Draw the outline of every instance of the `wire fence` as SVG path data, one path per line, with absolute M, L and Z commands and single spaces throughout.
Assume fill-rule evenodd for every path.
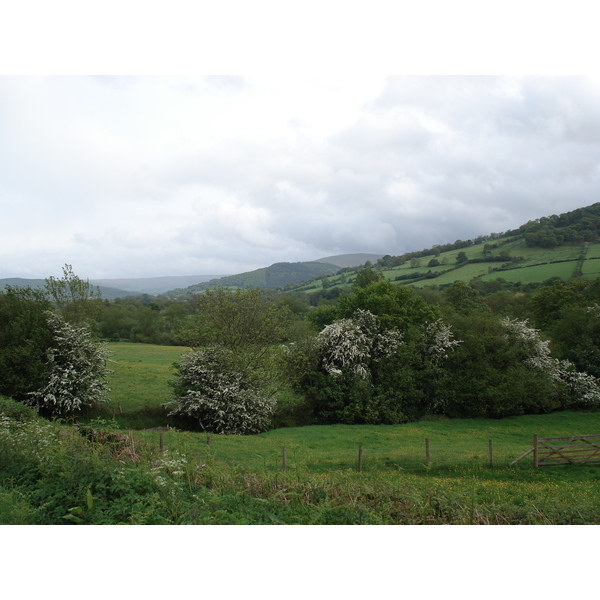
M 479 438 L 475 439 L 424 438 L 419 442 L 412 440 L 392 446 L 373 443 L 351 444 L 326 447 L 321 444 L 301 444 L 293 441 L 231 436 L 207 435 L 174 435 L 168 432 L 162 432 L 147 441 L 153 441 L 161 452 L 177 451 L 189 455 L 195 455 L 200 462 L 208 458 L 248 469 L 264 469 L 270 471 L 288 471 L 297 470 L 313 472 L 321 472 L 351 470 L 364 472 L 417 471 L 442 468 L 448 469 L 470 467 L 506 468 L 518 457 L 531 448 L 531 444 L 516 441 Z M 521 465 L 529 465 L 531 461 L 522 461 Z

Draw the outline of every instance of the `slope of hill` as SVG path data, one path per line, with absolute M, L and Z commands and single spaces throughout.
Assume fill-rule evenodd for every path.
M 253 287 L 265 289 L 275 289 L 329 275 L 336 273 L 340 269 L 337 265 L 313 261 L 312 262 L 280 263 L 248 272 L 216 279 L 190 286 L 185 289 L 178 289 L 167 292 L 165 296 L 173 298 L 195 293 L 218 286 L 227 287 Z
M 397 256 L 387 255 L 377 260 L 376 268 L 388 280 L 415 287 L 436 286 L 446 286 L 458 281 L 475 284 L 493 282 L 498 279 L 518 285 L 538 285 L 556 278 L 566 281 L 580 277 L 593 278 L 600 277 L 600 202 L 565 214 L 541 218 L 529 222 L 514 230 L 500 234 L 483 235 L 471 240 L 455 242 Z M 293 290 L 313 293 L 332 288 L 348 289 L 354 280 L 357 270 L 345 268 L 336 275 L 295 286 Z
M 368 260 L 372 263 L 376 263 L 379 259 L 383 258 L 383 255 L 378 254 L 356 253 L 354 254 L 344 254 L 321 258 L 314 261 L 315 262 L 332 264 L 337 266 L 340 268 L 354 267 L 365 264 Z

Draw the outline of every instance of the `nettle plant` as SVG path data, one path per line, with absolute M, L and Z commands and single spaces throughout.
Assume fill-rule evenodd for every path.
M 48 372 L 45 385 L 39 390 L 30 393 L 29 404 L 38 406 L 42 411 L 54 416 L 65 416 L 72 415 L 107 401 L 109 389 L 104 378 L 108 375 L 107 364 L 110 353 L 105 344 L 100 344 L 94 340 L 88 327 L 84 325 L 74 325 L 67 322 L 56 313 L 49 312 L 47 316 L 48 322 L 53 334 L 53 344 L 47 351 L 47 366 Z
M 223 434 L 240 435 L 258 433 L 267 429 L 276 406 L 276 400 L 264 393 L 248 374 L 237 367 L 230 352 L 225 348 L 218 346 L 211 346 L 184 354 L 176 365 L 178 376 L 172 383 L 174 390 L 173 400 L 167 405 L 173 407 L 170 415 L 197 421 L 202 430 Z
M 600 384 L 596 378 L 584 372 L 578 372 L 570 361 L 552 358 L 550 348 L 550 341 L 541 339 L 539 330 L 529 327 L 527 320 L 511 319 L 506 317 L 500 322 L 507 331 L 507 335 L 525 346 L 529 354 L 525 361 L 528 366 L 546 373 L 552 381 L 565 384 L 569 390 L 575 397 L 576 402 L 588 405 L 600 403 Z

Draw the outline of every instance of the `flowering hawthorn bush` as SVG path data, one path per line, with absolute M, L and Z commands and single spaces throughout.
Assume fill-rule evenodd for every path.
M 29 404 L 36 405 L 44 412 L 54 416 L 67 416 L 107 401 L 108 387 L 105 381 L 109 352 L 106 345 L 95 342 L 92 338 L 88 327 L 69 324 L 62 317 L 50 311 L 47 317 L 49 325 L 53 333 L 53 344 L 47 351 L 48 373 L 46 384 L 39 390 L 30 393 Z
M 169 404 L 173 409 L 171 415 L 197 420 L 202 429 L 216 433 L 242 435 L 262 432 L 267 428 L 276 405 L 276 400 L 265 395 L 245 373 L 236 368 L 229 352 L 224 347 L 213 346 L 190 352 L 182 356 L 177 365 L 178 376 L 172 384 L 174 391 L 174 398 Z
M 380 359 L 395 352 L 402 345 L 402 333 L 395 329 L 382 330 L 379 319 L 369 311 L 358 309 L 351 319 L 341 319 L 325 327 L 318 335 L 318 340 L 322 354 L 322 365 L 326 373 L 333 376 L 337 376 L 345 372 L 355 373 L 365 380 L 370 377 L 369 363 Z
M 588 405 L 600 403 L 600 386 L 598 380 L 587 373 L 576 371 L 574 365 L 568 360 L 561 360 L 551 357 L 550 340 L 542 340 L 539 335 L 539 330 L 531 328 L 527 325 L 527 320 L 511 319 L 506 317 L 500 322 L 513 339 L 522 343 L 527 349 L 529 356 L 525 361 L 528 366 L 546 373 L 552 381 L 565 384 L 569 390 L 575 397 L 576 402 Z
M 357 309 L 351 317 L 338 320 L 324 328 L 316 337 L 313 343 L 290 348 L 288 354 L 289 366 L 296 371 L 300 368 L 301 373 L 292 372 L 290 378 L 297 390 L 306 396 L 307 410 L 317 423 L 400 423 L 417 418 L 432 408 L 444 360 L 460 342 L 454 339 L 451 329 L 440 319 L 407 329 L 406 335 L 394 327 L 385 328 L 379 318 L 368 310 Z
M 450 326 L 446 325 L 440 318 L 435 321 L 428 322 L 421 326 L 421 336 L 419 345 L 422 353 L 434 366 L 441 366 L 448 357 L 450 353 L 462 342 L 455 339 Z

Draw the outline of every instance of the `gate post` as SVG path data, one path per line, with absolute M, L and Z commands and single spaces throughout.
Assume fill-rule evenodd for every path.
M 533 437 L 533 460 L 534 466 L 536 469 L 539 465 L 538 460 L 538 435 L 536 432 Z

